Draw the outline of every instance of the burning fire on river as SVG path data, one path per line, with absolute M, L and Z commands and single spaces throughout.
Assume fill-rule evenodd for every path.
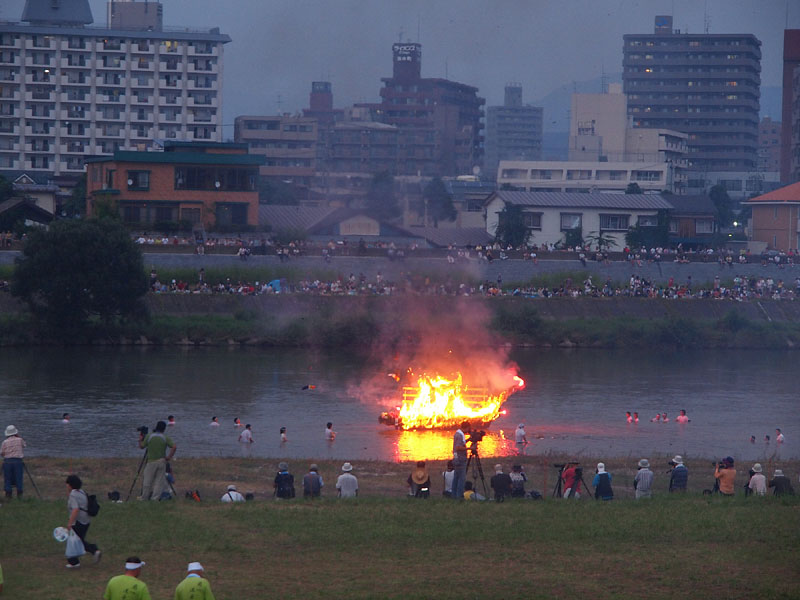
M 460 371 L 450 376 L 424 374 L 417 376 L 409 370 L 406 378 L 412 382 L 416 377 L 416 385 L 405 385 L 402 389 L 402 404 L 393 410 L 381 413 L 378 422 L 404 430 L 429 429 L 455 429 L 462 421 L 468 421 L 474 426 L 487 426 L 505 412 L 500 408 L 509 396 L 524 387 L 525 382 L 510 369 L 494 383 L 505 387 L 494 389 L 466 384 Z M 399 382 L 401 378 L 392 372 L 389 376 Z

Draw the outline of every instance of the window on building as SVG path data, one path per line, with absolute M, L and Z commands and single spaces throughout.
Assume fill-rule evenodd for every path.
M 578 229 L 582 227 L 582 213 L 561 213 L 560 217 L 561 227 L 561 231 L 565 231 L 569 230 Z
M 141 222 L 141 210 L 139 206 L 122 206 L 122 213 L 123 221 L 127 223 L 137 223 Z
M 604 231 L 627 231 L 629 227 L 629 221 L 630 215 L 624 214 L 599 214 L 600 222 L 600 229 Z
M 695 219 L 695 234 L 709 234 L 713 233 L 713 219 Z
M 672 234 L 677 234 L 679 231 L 679 220 L 677 219 L 670 219 L 668 227 L 669 229 L 669 233 Z
M 180 208 L 181 221 L 187 221 L 192 224 L 199 224 L 201 221 L 201 208 Z
M 530 229 L 537 230 L 541 230 L 542 213 L 526 212 L 523 215 L 523 221 L 526 227 Z
M 637 225 L 640 227 L 654 227 L 658 226 L 658 217 L 655 215 L 639 215 L 637 219 Z
M 217 203 L 215 213 L 217 225 L 247 225 L 247 204 L 225 203 Z
M 150 177 L 150 171 L 127 171 L 127 189 L 133 191 L 149 191 Z

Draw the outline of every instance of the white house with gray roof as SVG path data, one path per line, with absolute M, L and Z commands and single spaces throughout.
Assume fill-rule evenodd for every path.
M 615 248 L 623 248 L 625 244 L 625 235 L 630 228 L 636 225 L 655 227 L 659 210 L 672 210 L 672 206 L 666 198 L 658 194 L 630 194 L 496 191 L 485 202 L 487 234 L 495 236 L 500 214 L 507 205 L 516 205 L 522 207 L 525 222 L 531 234 L 530 243 L 549 244 L 564 243 L 566 231 L 579 229 L 583 238 L 602 234 L 613 239 L 616 243 Z

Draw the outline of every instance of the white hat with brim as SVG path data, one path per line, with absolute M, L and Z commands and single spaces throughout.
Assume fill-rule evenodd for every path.
M 649 468 L 650 466 L 649 460 L 647 459 L 642 459 L 638 462 L 638 466 L 642 468 Z
M 677 455 L 673 457 L 672 462 L 673 462 L 677 464 L 683 464 L 683 460 L 681 456 L 679 455 Z
M 752 468 L 752 470 L 756 473 L 761 473 L 762 471 L 762 465 L 759 463 L 755 463 Z
M 344 463 L 341 470 L 344 472 L 349 472 L 353 470 L 351 463 L 347 462 L 345 463 Z
M 231 484 L 227 486 L 227 491 L 236 491 L 236 486 L 232 484 Z
M 187 568 L 187 572 L 198 571 L 204 571 L 204 569 L 201 563 L 197 562 L 192 562 L 188 564 Z
M 19 434 L 17 428 L 13 425 L 10 425 L 6 427 L 5 432 L 5 437 L 8 437 Z
M 785 476 L 782 470 L 780 469 L 776 469 L 774 472 L 774 476 L 777 477 Z

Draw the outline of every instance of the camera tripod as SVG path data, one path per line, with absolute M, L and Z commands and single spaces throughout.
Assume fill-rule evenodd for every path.
M 489 494 L 484 475 L 480 458 L 478 451 L 477 442 L 471 442 L 470 453 L 466 469 L 468 472 L 471 464 L 473 468 L 472 472 L 473 484 L 473 488 L 475 487 L 475 483 L 479 475 L 482 482 L 485 497 L 489 499 Z
M 554 465 L 559 469 L 556 484 L 553 490 L 552 497 L 556 498 L 560 498 L 563 496 L 562 485 L 562 475 L 568 463 L 561 465 Z M 590 488 L 586 483 L 583 477 L 583 471 L 582 467 L 576 467 L 575 479 L 573 481 L 573 486 L 571 489 L 569 498 L 572 498 L 576 492 L 575 487 L 575 482 L 579 482 L 583 484 L 586 493 L 589 493 Z

